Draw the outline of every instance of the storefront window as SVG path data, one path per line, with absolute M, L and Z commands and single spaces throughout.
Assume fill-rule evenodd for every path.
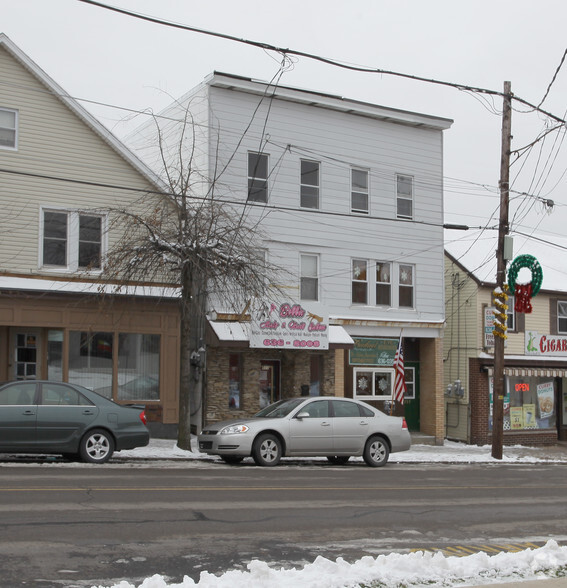
M 553 379 L 537 377 L 527 377 L 511 376 L 505 378 L 504 415 L 504 430 L 530 430 L 556 428 L 555 383 Z M 490 428 L 492 428 L 492 415 L 493 383 L 491 378 L 490 401 Z
M 240 409 L 240 403 L 242 382 L 241 373 L 242 375 L 241 364 L 241 354 L 229 354 L 229 409 Z
M 88 332 L 70 331 L 69 336 L 69 383 L 79 384 L 110 398 L 112 394 L 112 380 L 113 362 L 112 358 L 113 348 L 113 334 L 106 332 Z
M 354 369 L 354 388 L 356 397 L 371 397 L 375 399 L 388 400 L 392 399 L 392 393 L 393 369 L 378 369 L 366 368 L 364 369 Z
M 48 380 L 55 381 L 63 381 L 62 366 L 63 344 L 63 330 L 48 330 L 47 361 L 47 370 Z
M 155 401 L 159 400 L 160 335 L 120 333 L 118 337 L 118 382 L 117 399 L 121 401 L 136 400 L 146 400 Z

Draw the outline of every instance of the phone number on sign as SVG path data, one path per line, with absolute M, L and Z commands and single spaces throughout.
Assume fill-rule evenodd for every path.
M 316 340 L 293 340 L 293 347 L 320 347 L 320 341 Z M 282 339 L 264 339 L 263 344 L 267 347 L 282 347 L 286 346 L 286 342 Z M 288 346 L 291 342 L 287 341 Z

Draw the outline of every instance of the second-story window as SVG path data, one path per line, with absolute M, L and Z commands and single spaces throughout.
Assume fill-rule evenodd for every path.
M 557 325 L 558 333 L 562 334 L 567 333 L 567 301 L 557 301 Z
M 17 149 L 17 130 L 18 114 L 16 110 L 0 108 L 0 148 L 9 149 Z
M 302 254 L 300 258 L 301 271 L 300 282 L 300 296 L 301 300 L 307 300 L 316 301 L 319 299 L 318 260 L 318 255 Z
M 102 266 L 103 240 L 103 219 L 102 215 L 89 214 L 77 211 L 49 210 L 43 210 L 42 219 L 42 231 L 41 248 L 42 252 L 41 265 L 46 268 L 60 268 L 71 271 L 79 269 L 100 270 Z
M 351 169 L 351 211 L 359 213 L 369 213 L 369 199 L 368 176 L 368 171 L 357 169 Z
M 300 196 L 300 206 L 306 208 L 319 209 L 320 170 L 320 166 L 319 162 L 307 160 L 301 160 L 301 173 Z
M 516 330 L 515 311 L 515 300 L 514 296 L 509 296 L 508 300 L 506 303 L 508 307 L 507 312 L 507 327 L 508 331 L 513 332 Z
M 396 176 L 397 190 L 397 218 L 412 219 L 413 217 L 413 180 L 412 176 L 398 175 Z
M 378 305 L 391 306 L 391 264 L 388 262 L 376 262 L 376 304 Z
M 368 284 L 367 261 L 365 260 L 354 259 L 352 262 L 352 303 L 357 304 L 367 304 L 368 298 Z
M 399 306 L 406 308 L 414 308 L 414 266 L 399 264 Z
M 267 203 L 268 199 L 268 154 L 248 152 L 248 195 L 247 199 L 250 201 Z

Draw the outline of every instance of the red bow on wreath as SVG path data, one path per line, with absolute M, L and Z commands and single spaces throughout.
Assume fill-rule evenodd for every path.
M 531 313 L 532 311 L 531 299 L 532 293 L 532 287 L 531 282 L 527 284 L 516 284 L 515 289 L 515 311 L 521 313 Z

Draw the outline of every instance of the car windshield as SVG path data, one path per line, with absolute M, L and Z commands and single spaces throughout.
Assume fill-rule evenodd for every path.
M 281 418 L 285 417 L 299 405 L 305 401 L 305 398 L 292 398 L 294 399 L 281 400 L 266 407 L 253 416 L 258 417 Z

